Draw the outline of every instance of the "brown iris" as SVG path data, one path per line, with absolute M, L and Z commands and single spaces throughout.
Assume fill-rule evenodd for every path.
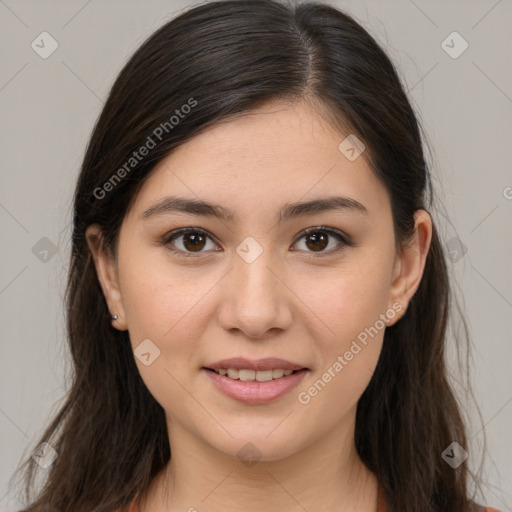
M 183 235 L 183 244 L 186 249 L 192 252 L 197 252 L 201 251 L 204 247 L 206 236 L 200 233 L 187 233 Z
M 313 249 L 318 249 L 323 250 L 328 244 L 328 235 L 323 232 L 317 232 L 317 233 L 305 235 L 307 236 L 306 241 L 308 248 Z M 312 241 L 312 245 L 308 242 Z

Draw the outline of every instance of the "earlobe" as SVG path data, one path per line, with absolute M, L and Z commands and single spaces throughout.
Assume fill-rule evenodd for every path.
M 426 260 L 430 247 L 432 235 L 432 220 L 428 212 L 424 209 L 420 209 L 415 212 L 415 230 L 412 239 L 405 245 L 401 247 L 394 269 L 394 272 L 390 295 L 390 307 L 395 303 L 399 303 L 402 307 L 400 316 L 388 325 L 395 323 L 404 315 L 411 299 L 414 295 L 420 285 L 424 270 Z
M 127 330 L 126 319 L 119 286 L 117 268 L 115 258 L 110 254 L 106 250 L 103 243 L 101 227 L 95 224 L 88 227 L 86 231 L 86 239 L 93 258 L 97 277 L 101 287 L 110 312 L 113 326 L 120 330 Z

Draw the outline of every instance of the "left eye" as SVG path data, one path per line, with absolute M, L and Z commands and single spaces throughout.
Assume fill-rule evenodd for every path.
M 321 256 L 326 253 L 331 254 L 340 251 L 346 246 L 351 245 L 346 237 L 345 237 L 339 232 L 329 228 L 316 227 L 312 228 L 308 228 L 300 237 L 299 240 L 305 238 L 306 252 L 311 252 L 306 249 L 314 249 L 312 256 Z M 333 249 L 332 246 L 329 250 L 325 250 L 328 245 L 329 247 L 329 238 L 334 238 L 339 242 L 335 244 Z
M 305 239 L 304 245 L 306 249 L 299 249 L 311 253 L 310 256 L 314 257 L 327 255 L 339 252 L 347 246 L 353 245 L 349 239 L 336 230 L 324 227 L 313 227 L 305 230 L 298 238 L 294 245 L 303 239 Z M 208 233 L 201 229 L 195 228 L 184 228 L 167 234 L 162 240 L 162 244 L 169 247 L 172 251 L 186 257 L 198 255 L 207 250 L 207 242 L 209 239 L 213 246 L 210 250 L 217 251 L 217 245 L 213 240 Z M 337 240 L 327 251 L 330 242 L 333 238 Z M 173 241 L 183 239 L 177 244 Z

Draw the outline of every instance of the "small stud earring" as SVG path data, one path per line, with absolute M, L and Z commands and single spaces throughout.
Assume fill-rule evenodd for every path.
M 112 320 L 117 320 L 118 318 L 118 316 L 119 315 L 115 314 L 111 316 Z

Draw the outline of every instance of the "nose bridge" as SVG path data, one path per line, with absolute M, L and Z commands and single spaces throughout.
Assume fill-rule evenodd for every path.
M 231 281 L 228 294 L 223 297 L 220 318 L 222 324 L 225 329 L 238 329 L 244 332 L 248 337 L 259 337 L 264 335 L 266 331 L 277 328 L 285 329 L 291 320 L 291 313 L 287 300 L 286 289 L 275 274 L 281 272 L 277 269 L 282 268 L 273 257 L 274 252 L 270 248 L 265 248 L 252 237 L 247 237 L 236 249 L 233 268 L 228 277 Z
M 271 251 L 267 250 L 252 261 L 247 261 L 240 257 L 235 265 L 234 274 L 240 292 L 239 295 L 240 299 L 250 299 L 257 300 L 262 295 L 266 295 L 265 300 L 267 302 L 275 297 L 276 292 L 278 293 L 277 287 L 278 283 L 273 272 L 269 269 L 276 265 L 272 261 Z

